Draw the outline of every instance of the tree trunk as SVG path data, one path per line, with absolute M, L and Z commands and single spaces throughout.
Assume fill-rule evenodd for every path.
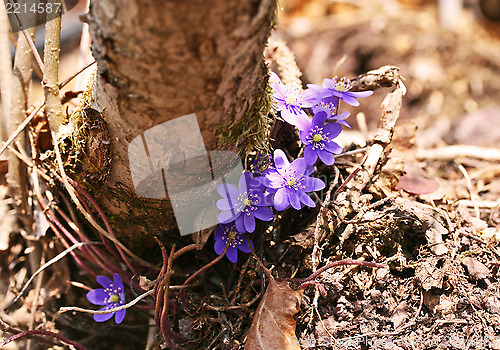
M 190 0 L 184 1 L 130 0 L 93 0 L 87 17 L 92 38 L 92 51 L 98 65 L 98 71 L 89 104 L 101 114 L 93 113 L 95 134 L 99 134 L 98 159 L 91 162 L 101 171 L 97 182 L 91 182 L 93 193 L 100 193 L 100 202 L 105 208 L 120 240 L 132 247 L 145 247 L 145 234 L 167 234 L 172 238 L 176 227 L 169 200 L 140 197 L 134 189 L 129 163 L 128 148 L 133 139 L 152 127 L 173 119 L 195 113 L 207 151 L 218 149 L 237 149 L 243 156 L 248 149 L 264 147 L 268 123 L 269 98 L 266 93 L 267 72 L 263 59 L 263 50 L 269 34 L 276 4 L 274 0 Z M 108 144 L 104 123 L 94 121 L 101 116 L 106 122 L 110 137 L 110 160 L 104 148 Z M 106 181 L 102 181 L 108 163 L 110 168 Z

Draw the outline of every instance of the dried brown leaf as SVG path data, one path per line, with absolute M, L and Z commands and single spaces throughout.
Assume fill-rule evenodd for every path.
M 443 259 L 434 256 L 430 256 L 421 262 L 417 267 L 415 272 L 415 276 L 417 280 L 420 285 L 426 292 L 434 288 L 442 289 L 443 285 L 443 281 L 446 271 L 442 267 L 443 263 Z
M 300 350 L 298 339 L 295 334 L 296 324 L 293 316 L 298 313 L 303 291 L 294 291 L 285 281 L 277 282 L 271 277 L 269 284 L 262 300 L 256 312 L 248 334 L 244 350 Z
M 439 187 L 439 185 L 435 179 L 426 176 L 422 174 L 414 173 L 408 173 L 401 177 L 397 186 L 395 187 L 398 189 L 402 189 L 407 192 L 411 194 L 428 194 L 436 191 Z
M 421 223 L 421 227 L 424 232 L 431 251 L 433 254 L 440 256 L 447 253 L 448 249 L 443 242 L 442 236 L 448 233 L 448 231 L 441 222 L 444 221 L 438 211 L 421 203 L 402 198 L 396 198 L 396 202 L 399 204 L 401 209 L 419 219 Z

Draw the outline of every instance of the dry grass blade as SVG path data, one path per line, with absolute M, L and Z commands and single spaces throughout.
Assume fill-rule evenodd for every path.
M 40 273 L 48 267 L 56 262 L 60 260 L 72 251 L 82 246 L 92 244 L 97 244 L 97 242 L 86 242 L 82 243 L 78 243 L 73 245 L 69 248 L 60 253 L 55 257 L 44 264 L 36 271 L 33 274 L 25 284 L 14 300 L 10 303 L 10 305 L 14 304 L 24 293 L 30 284 L 39 273 Z

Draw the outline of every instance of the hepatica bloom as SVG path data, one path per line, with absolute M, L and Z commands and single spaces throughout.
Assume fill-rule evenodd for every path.
M 268 169 L 264 172 L 264 176 L 260 178 L 261 182 L 268 188 L 268 192 L 274 194 L 273 200 L 275 209 L 281 211 L 286 209 L 291 206 L 297 210 L 301 209 L 304 205 L 311 207 L 315 207 L 315 203 L 306 193 L 319 190 L 325 188 L 325 183 L 319 179 L 307 176 L 306 174 L 307 168 L 306 162 L 304 158 L 298 158 L 290 164 L 283 151 L 278 149 L 274 153 L 275 168 Z
M 322 95 L 323 95 L 323 98 L 330 97 L 335 97 L 353 106 L 360 106 L 357 98 L 369 96 L 373 94 L 373 91 L 351 92 L 352 84 L 350 80 L 344 77 L 339 79 L 336 75 L 333 79 L 323 79 L 323 87 L 312 84 L 308 84 L 308 88 L 313 90 Z
M 342 148 L 332 140 L 339 135 L 342 130 L 341 124 L 336 123 L 324 124 L 331 113 L 326 108 L 317 111 L 312 120 L 303 129 L 299 129 L 300 131 L 299 135 L 301 140 L 305 147 L 304 152 L 304 157 L 307 165 L 309 166 L 314 165 L 319 157 L 326 165 L 332 165 L 335 159 L 333 154 L 338 154 L 342 152 Z
M 329 99 L 336 98 L 334 97 L 329 97 L 324 99 L 319 103 L 319 104 L 312 109 L 314 114 L 318 113 L 319 111 L 327 109 L 329 112 L 329 116 L 327 117 L 327 121 L 332 121 L 340 124 L 350 128 L 350 125 L 344 120 L 346 119 L 350 116 L 350 112 L 346 111 L 337 115 L 334 113 L 337 113 L 336 105 L 326 101 Z
M 117 273 L 114 272 L 113 281 L 104 276 L 97 276 L 96 280 L 103 288 L 91 290 L 87 294 L 87 298 L 93 305 L 104 305 L 104 307 L 100 309 L 101 311 L 115 308 L 125 304 L 125 296 L 123 283 L 120 277 Z M 93 317 L 96 322 L 103 322 L 109 320 L 114 314 L 117 325 L 121 323 L 125 317 L 126 309 L 123 309 L 115 312 L 104 314 L 94 314 Z
M 275 73 L 272 73 L 270 77 L 270 83 L 273 88 L 273 97 L 277 111 L 281 111 L 281 117 L 288 123 L 292 125 L 297 125 L 302 120 L 308 118 L 305 112 L 302 108 L 309 108 L 315 106 L 318 102 L 316 95 L 307 90 L 305 91 L 301 91 L 295 87 L 283 84 L 279 79 Z
M 238 232 L 233 222 L 230 224 L 219 224 L 215 231 L 214 237 L 215 239 L 214 249 L 217 254 L 220 255 L 222 254 L 227 244 L 228 240 L 230 240 L 229 246 L 226 255 L 231 262 L 236 263 L 238 256 L 238 249 L 245 253 L 250 253 L 251 251 L 246 238 L 245 234 Z M 253 243 L 250 239 L 249 241 L 253 249 L 254 246 Z
M 268 206 L 270 204 L 266 194 L 263 193 L 265 188 L 260 182 L 253 178 L 251 172 L 244 172 L 239 179 L 239 188 L 229 183 L 223 183 L 217 186 L 218 193 L 224 198 L 217 201 L 217 207 L 222 211 L 218 217 L 218 222 L 222 224 L 226 224 L 234 221 L 236 228 L 239 232 L 253 232 L 255 229 L 255 218 L 265 221 L 270 221 L 273 217 L 273 212 Z

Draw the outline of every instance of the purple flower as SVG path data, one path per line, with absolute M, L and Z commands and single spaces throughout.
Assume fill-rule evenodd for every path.
M 359 106 L 359 101 L 358 103 L 357 98 L 369 96 L 373 94 L 373 91 L 352 92 L 348 91 L 353 87 L 351 81 L 344 77 L 339 79 L 336 75 L 333 79 L 324 79 L 323 82 L 324 87 L 312 84 L 307 85 L 310 90 L 314 91 L 316 95 L 322 95 L 322 98 L 331 97 L 337 98 L 336 104 L 338 104 L 338 99 L 339 99 L 353 106 Z M 331 103 L 335 102 L 332 98 Z
M 259 178 L 262 183 L 268 188 L 268 192 L 274 194 L 273 200 L 275 209 L 279 211 L 285 210 L 291 206 L 297 210 L 301 209 L 304 205 L 315 208 L 315 204 L 307 194 L 308 192 L 320 190 L 325 187 L 325 183 L 319 179 L 305 175 L 307 169 L 307 165 L 304 158 L 299 158 L 290 163 L 282 150 L 278 149 L 274 153 L 275 168 L 271 168 L 266 170 L 263 177 Z
M 307 165 L 310 166 L 315 164 L 318 157 L 327 165 L 331 165 L 335 162 L 334 154 L 342 153 L 342 148 L 332 140 L 339 135 L 342 130 L 341 124 L 335 123 L 325 124 L 326 121 L 331 114 L 328 109 L 324 108 L 317 111 L 312 120 L 305 128 L 301 129 L 299 135 L 301 140 L 305 146 L 304 153 L 304 157 Z
M 254 179 L 250 172 L 244 172 L 239 179 L 239 190 L 236 186 L 226 183 L 218 184 L 217 191 L 224 198 L 217 201 L 217 207 L 222 211 L 218 217 L 218 223 L 225 224 L 235 221 L 235 226 L 239 232 L 253 232 L 255 229 L 255 218 L 265 221 L 270 221 L 273 217 L 272 209 L 269 208 L 270 202 L 267 195 L 263 193 L 265 188 L 258 180 Z
M 350 128 L 351 126 L 344 120 L 350 116 L 350 112 L 346 111 L 337 115 L 334 114 L 338 112 L 337 111 L 336 106 L 332 103 L 327 102 L 328 99 L 338 99 L 335 97 L 330 97 L 323 99 L 319 104 L 312 109 L 314 114 L 315 114 L 322 110 L 328 110 L 330 115 L 327 119 L 327 121 L 333 121 L 340 124 Z
M 301 91 L 295 87 L 286 85 L 281 82 L 275 73 L 271 73 L 270 79 L 270 83 L 274 90 L 273 97 L 276 104 L 276 109 L 281 112 L 281 117 L 288 123 L 292 125 L 296 125 L 303 119 L 308 119 L 307 115 L 302 108 L 309 108 L 315 106 L 319 101 L 316 97 L 316 95 L 307 90 Z
M 219 224 L 215 231 L 214 237 L 215 239 L 214 249 L 217 254 L 221 255 L 225 248 L 228 240 L 230 240 L 230 242 L 226 255 L 231 262 L 236 263 L 238 255 L 238 249 L 245 253 L 250 253 L 251 251 L 246 238 L 245 234 L 238 232 L 233 222 L 230 224 Z M 249 241 L 253 249 L 254 245 L 250 239 Z
M 99 310 L 109 310 L 121 306 L 125 304 L 125 296 L 123 283 L 120 277 L 117 273 L 114 272 L 113 281 L 104 276 L 97 276 L 96 280 L 104 288 L 96 289 L 89 291 L 86 296 L 89 301 L 90 302 L 95 305 L 106 305 Z M 123 320 L 127 309 L 123 309 L 115 312 L 104 314 L 94 314 L 93 317 L 96 322 L 102 322 L 106 321 L 115 315 L 115 323 L 120 324 Z

